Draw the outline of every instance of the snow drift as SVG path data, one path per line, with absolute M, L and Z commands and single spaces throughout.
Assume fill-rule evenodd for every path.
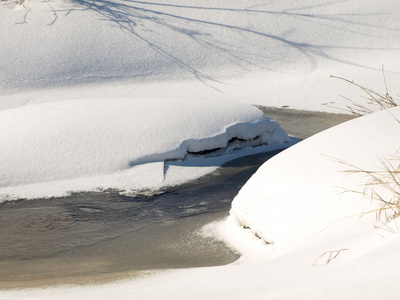
M 262 165 L 241 190 L 233 201 L 230 213 L 229 225 L 243 227 L 274 247 L 276 251 L 288 250 L 336 222 L 352 217 L 358 220 L 363 212 L 376 209 L 379 203 L 373 203 L 355 192 L 362 192 L 369 179 L 365 174 L 346 174 L 347 170 L 354 170 L 354 166 L 363 170 L 371 170 L 384 171 L 380 159 L 392 159 L 400 147 L 398 136 L 400 136 L 400 126 L 396 117 L 400 118 L 400 109 L 396 108 L 388 111 L 383 111 L 352 120 L 334 127 L 309 138 L 288 149 L 277 155 Z M 347 193 L 343 191 L 356 191 Z
M 57 188 L 59 192 L 113 188 L 129 189 L 149 187 L 154 187 L 165 179 L 164 160 L 184 159 L 188 152 L 198 152 L 225 148 L 235 141 L 233 149 L 250 145 L 282 144 L 289 142 L 289 138 L 277 122 L 265 117 L 259 109 L 243 104 L 220 101 L 185 99 L 85 99 L 41 104 L 0 111 L 0 156 L 2 160 L 0 174 L 0 195 L 27 196 L 32 192 L 32 184 L 41 184 L 41 195 L 51 197 Z M 47 182 L 52 192 L 42 184 Z M 150 169 L 144 165 L 156 167 Z M 21 188 L 28 184 L 30 188 Z

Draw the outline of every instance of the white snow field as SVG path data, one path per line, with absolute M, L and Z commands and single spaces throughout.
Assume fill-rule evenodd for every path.
M 343 107 L 345 102 L 340 95 L 358 99 L 360 91 L 339 80 L 333 79 L 329 75 L 343 76 L 379 91 L 385 89 L 380 69 L 384 65 L 388 87 L 394 89 L 399 79 L 400 20 L 398 16 L 400 4 L 397 0 L 373 1 L 348 0 L 344 1 L 312 0 L 294 2 L 290 0 L 277 1 L 255 0 L 238 1 L 218 0 L 191 1 L 187 0 L 149 1 L 103 0 L 28 0 L 19 5 L 13 0 L 8 0 L 0 5 L 0 37 L 2 41 L 0 45 L 0 109 L 42 102 L 52 102 L 62 100 L 105 97 L 171 97 L 222 99 L 276 107 L 287 106 L 298 109 L 339 112 L 333 106 Z
M 2 200 L 20 196 L 41 197 L 64 194 L 73 190 L 153 188 L 189 180 L 213 170 L 225 160 L 234 157 L 228 145 L 228 155 L 211 158 L 199 170 L 197 158 L 186 157 L 185 164 L 164 159 L 185 158 L 187 151 L 224 147 L 231 138 L 251 139 L 259 135 L 280 147 L 287 137 L 275 122 L 262 116 L 261 112 L 249 104 L 339 113 L 348 103 L 341 94 L 377 110 L 369 100 L 359 98 L 360 90 L 329 75 L 344 77 L 380 92 L 386 88 L 382 74 L 383 67 L 389 92 L 396 91 L 400 77 L 400 2 L 396 0 L 325 0 L 283 1 L 173 0 L 164 1 L 108 0 L 33 0 L 21 1 L 7 0 L 0 3 L 0 181 Z M 243 254 L 240 260 L 228 266 L 164 271 L 148 277 L 101 285 L 0 291 L 0 299 L 334 299 L 397 299 L 400 292 L 398 281 L 400 241 L 395 220 L 385 224 L 375 221 L 375 213 L 361 214 L 377 208 L 378 204 L 356 193 L 342 193 L 344 189 L 361 191 L 369 177 L 343 173 L 350 167 L 340 161 L 362 168 L 377 170 L 382 167 L 380 159 L 392 159 L 399 147 L 400 126 L 393 116 L 400 118 L 400 109 L 392 109 L 353 120 L 316 135 L 286 150 L 269 161 L 252 177 L 233 201 L 230 216 L 225 221 L 207 226 L 203 233 L 217 235 Z M 234 151 L 240 155 L 250 154 L 249 149 Z

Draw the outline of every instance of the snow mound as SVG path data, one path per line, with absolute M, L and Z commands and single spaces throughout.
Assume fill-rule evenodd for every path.
M 156 185 L 165 180 L 164 160 L 184 159 L 188 152 L 198 152 L 224 148 L 232 144 L 231 148 L 240 148 L 241 144 L 255 146 L 269 144 L 284 144 L 290 139 L 277 122 L 263 116 L 262 112 L 255 107 L 242 104 L 220 101 L 185 99 L 85 99 L 47 103 L 0 111 L 0 155 L 1 159 L 0 180 L 0 194 L 17 197 L 51 196 L 60 192 L 112 188 L 126 189 L 143 188 L 148 184 Z M 32 192 L 34 186 L 40 186 L 40 196 Z
M 370 178 L 364 174 L 348 174 L 345 170 L 352 170 L 351 165 L 364 170 L 373 170 L 384 171 L 381 159 L 392 159 L 400 147 L 400 141 L 396 137 L 400 136 L 400 126 L 397 120 L 400 116 L 400 107 L 391 110 L 379 112 L 338 125 L 301 142 L 277 155 L 262 165 L 241 190 L 233 201 L 227 226 L 243 227 L 267 243 L 272 244 L 277 252 L 289 249 L 324 230 L 337 222 L 352 219 L 356 222 L 360 222 L 361 213 L 376 209 L 378 204 L 366 199 L 360 194 L 344 191 L 357 191 L 361 192 Z M 348 232 L 349 226 L 341 229 Z

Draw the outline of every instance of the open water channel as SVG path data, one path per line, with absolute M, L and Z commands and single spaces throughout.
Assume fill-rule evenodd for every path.
M 199 233 L 204 224 L 227 217 L 232 200 L 240 189 L 261 164 L 280 151 L 266 153 L 245 157 L 229 162 L 213 173 L 190 183 L 169 188 L 154 194 L 124 196 L 112 191 L 100 193 L 80 193 L 61 198 L 10 201 L 0 204 L 0 288 L 4 289 L 61 284 L 80 284 L 97 283 L 135 276 L 141 276 L 153 270 L 206 266 L 226 264 L 235 261 L 239 255 L 217 240 Z M 323 130 L 352 118 L 347 115 L 307 112 L 285 109 L 262 108 L 266 115 L 278 121 L 288 134 L 303 139 Z

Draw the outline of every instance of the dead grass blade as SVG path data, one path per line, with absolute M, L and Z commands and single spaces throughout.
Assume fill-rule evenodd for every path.
M 313 264 L 313 266 L 320 265 L 326 265 L 330 263 L 333 260 L 343 251 L 350 250 L 345 248 L 343 249 L 335 250 L 331 251 L 327 251 L 321 254 L 316 260 Z
M 400 158 L 397 152 L 395 157 L 391 159 L 380 159 L 382 170 L 365 170 L 344 161 L 338 160 L 339 163 L 346 165 L 348 169 L 343 172 L 351 174 L 363 174 L 367 176 L 367 181 L 364 186 L 363 190 L 359 191 L 356 190 L 344 189 L 343 193 L 354 193 L 359 194 L 366 198 L 370 199 L 370 201 L 377 202 L 378 206 L 377 209 L 364 212 L 360 215 L 368 214 L 372 212 L 376 213 L 376 220 L 383 223 L 386 223 L 400 216 L 400 167 L 399 163 Z
M 399 106 L 399 100 L 392 97 L 389 93 L 384 72 L 383 68 L 382 66 L 382 71 L 385 88 L 385 93 L 377 92 L 345 78 L 331 75 L 331 77 L 337 79 L 342 80 L 355 86 L 361 89 L 366 95 L 364 98 L 379 106 L 381 110 Z M 344 98 L 350 103 L 344 110 L 352 114 L 358 116 L 362 116 L 374 112 L 369 108 L 345 97 Z

